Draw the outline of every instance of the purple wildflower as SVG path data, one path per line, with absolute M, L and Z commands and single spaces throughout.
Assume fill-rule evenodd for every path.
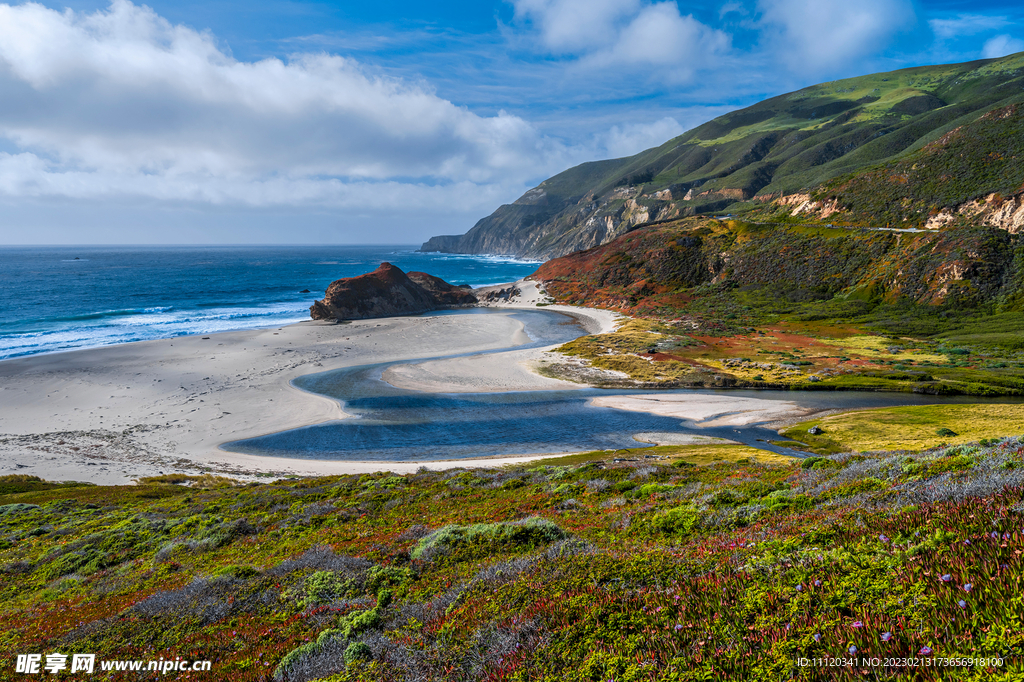
M 674 626 L 674 630 L 677 631 L 683 629 L 683 625 L 678 623 Z
M 963 600 L 959 600 L 958 602 L 958 606 L 962 609 L 966 609 L 967 605 L 967 603 Z
M 848 649 L 849 654 L 856 654 L 858 650 L 856 646 L 854 645 L 850 645 Z
M 820 587 L 822 583 L 821 581 L 816 579 L 814 582 L 814 586 L 819 587 Z
M 969 583 L 965 584 L 964 584 L 963 588 L 965 592 L 970 592 L 973 587 L 973 584 Z
M 817 633 L 816 632 L 813 636 L 813 637 L 816 642 L 820 642 L 821 638 L 821 635 Z
M 883 534 L 879 536 L 879 540 L 884 543 L 885 543 L 889 541 L 889 538 Z
M 933 653 L 933 649 L 927 646 L 924 646 L 919 650 L 918 655 L 920 656 L 924 656 L 929 655 Z
M 963 543 L 965 545 L 971 545 L 971 543 L 969 539 L 968 540 L 964 540 Z
M 944 574 L 939 578 L 944 582 L 948 582 L 952 581 L 952 576 L 949 574 Z
M 799 592 L 803 591 L 803 587 L 802 584 L 798 584 L 795 589 Z
M 851 626 L 853 628 L 858 629 L 864 627 L 864 623 L 863 622 L 858 620 L 859 621 L 854 621 Z
M 886 632 L 881 635 L 881 639 L 883 642 L 887 642 L 891 640 L 893 636 L 891 632 Z

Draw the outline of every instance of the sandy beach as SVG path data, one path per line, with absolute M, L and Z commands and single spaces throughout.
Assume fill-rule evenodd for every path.
M 534 304 L 506 305 L 510 314 L 413 316 L 335 323 L 309 321 L 283 327 L 172 338 L 0 361 L 0 474 L 31 474 L 50 480 L 76 480 L 107 484 L 131 482 L 139 477 L 178 472 L 194 474 L 208 471 L 229 476 L 331 474 L 389 470 L 400 472 L 417 470 L 419 463 L 331 462 L 248 456 L 217 449 L 222 443 L 346 417 L 337 402 L 296 389 L 288 383 L 300 375 L 359 365 L 495 350 L 531 342 L 522 324 L 510 315 L 516 308 L 535 308 Z M 533 375 L 504 354 L 465 357 L 463 367 L 482 368 L 463 389 L 477 391 L 543 389 L 552 381 Z M 609 313 L 567 309 L 592 330 L 611 325 Z M 457 466 L 494 465 L 506 461 L 490 459 L 477 462 L 459 460 Z M 451 381 L 464 381 L 453 368 Z M 434 462 L 426 466 L 454 466 Z
M 330 323 L 309 321 L 283 327 L 180 337 L 0 361 L 0 474 L 29 474 L 52 480 L 75 480 L 114 485 L 157 474 L 209 472 L 238 477 L 357 473 L 387 470 L 403 473 L 426 467 L 491 466 L 534 459 L 530 457 L 432 462 L 337 462 L 253 456 L 220 450 L 222 443 L 347 417 L 335 401 L 294 388 L 289 382 L 302 375 L 371 363 L 424 360 L 389 368 L 382 378 L 399 387 L 428 392 L 481 392 L 580 388 L 578 384 L 547 378 L 534 372 L 551 348 L 515 349 L 532 341 L 512 314 L 519 309 L 533 309 L 546 298 L 533 282 L 519 282 L 520 296 L 493 304 L 496 315 L 431 315 Z M 750 421 L 793 413 L 792 405 L 766 401 L 757 406 L 719 397 L 712 406 L 706 398 L 681 402 L 622 396 L 597 399 L 621 409 L 637 409 L 689 419 L 735 419 L 740 412 Z M 542 309 L 568 314 L 592 334 L 614 330 L 618 316 L 607 311 L 552 305 Z M 429 358 L 462 353 L 463 357 L 439 360 Z M 472 355 L 504 348 L 509 351 Z

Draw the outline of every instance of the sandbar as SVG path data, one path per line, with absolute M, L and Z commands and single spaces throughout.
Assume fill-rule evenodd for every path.
M 332 474 L 386 471 L 405 473 L 423 467 L 490 466 L 532 460 L 530 456 L 443 462 L 337 462 L 253 456 L 220 450 L 219 444 L 346 417 L 337 401 L 299 390 L 289 383 L 298 376 L 347 367 L 509 348 L 531 342 L 513 313 L 522 305 L 487 315 L 445 314 L 387 318 L 340 323 L 308 321 L 287 326 L 180 337 L 33 356 L 0 361 L 0 474 L 28 474 L 51 480 L 71 480 L 116 485 L 157 474 L 210 472 L 236 477 Z M 471 390 L 510 390 L 503 379 L 504 358 L 483 354 L 468 362 L 479 370 Z M 599 329 L 609 315 L 573 309 L 589 328 Z

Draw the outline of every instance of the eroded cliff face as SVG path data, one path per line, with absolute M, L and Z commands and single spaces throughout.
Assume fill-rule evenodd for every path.
M 473 304 L 477 299 L 468 288 L 454 286 L 438 278 L 425 273 L 413 272 L 407 274 L 392 264 L 384 262 L 375 271 L 355 277 L 339 279 L 331 283 L 326 291 L 324 299 L 316 301 L 310 309 L 311 318 L 315 320 L 350 320 L 416 314 L 451 306 Z
M 931 211 L 921 224 L 915 223 L 905 226 L 931 230 L 960 225 L 985 225 L 1004 230 L 1011 234 L 1018 234 L 1024 227 L 1024 192 L 1007 198 L 997 193 L 990 193 L 983 197 L 962 203 L 954 207 Z M 770 195 L 755 197 L 758 201 L 769 202 L 793 217 L 801 216 L 821 221 L 832 220 L 841 224 L 849 223 L 855 225 L 865 222 L 860 216 L 856 216 L 845 210 L 838 199 L 815 199 L 810 193 L 796 193 L 788 195 L 776 196 Z M 890 224 L 893 227 L 903 227 L 902 223 Z

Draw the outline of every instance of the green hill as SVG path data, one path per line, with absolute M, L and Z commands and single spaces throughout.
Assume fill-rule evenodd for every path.
M 424 250 L 552 257 L 603 244 L 641 225 L 699 214 L 724 212 L 779 216 L 796 214 L 857 225 L 876 225 L 895 222 L 922 225 L 941 214 L 930 226 L 939 226 L 959 219 L 1017 224 L 1024 218 L 1007 217 L 1019 209 L 1020 202 L 1005 204 L 1021 191 L 1024 175 L 1019 149 L 1024 137 L 1017 105 L 1024 101 L 1024 52 L 994 60 L 913 68 L 824 83 L 770 99 L 719 117 L 657 147 L 627 158 L 586 163 L 556 175 L 477 223 L 466 235 L 436 237 L 424 244 Z M 982 198 L 981 204 L 964 209 L 964 204 Z

